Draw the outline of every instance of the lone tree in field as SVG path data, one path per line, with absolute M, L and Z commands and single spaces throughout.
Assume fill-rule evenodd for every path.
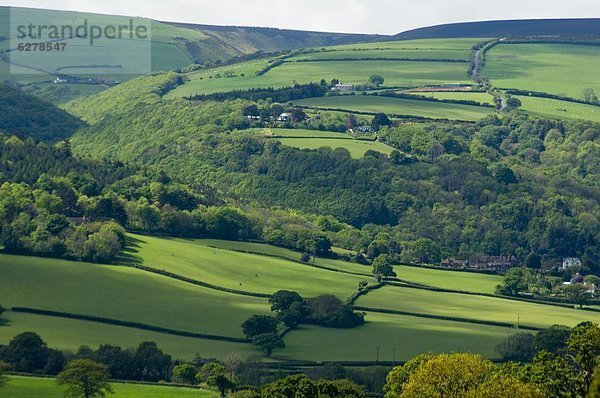
M 88 359 L 75 359 L 67 364 L 64 370 L 57 375 L 56 383 L 60 386 L 66 386 L 65 397 L 72 398 L 83 398 L 104 397 L 108 394 L 112 394 L 113 390 L 108 382 L 110 374 L 106 365 L 100 364 Z
M 590 88 L 586 88 L 583 92 L 583 96 L 585 101 L 591 103 L 596 103 L 600 102 L 600 101 L 594 89 Z
M 276 333 L 268 333 L 255 336 L 253 339 L 253 344 L 263 350 L 268 357 L 270 357 L 274 349 L 281 349 L 285 348 L 285 343 L 281 337 Z
M 225 397 L 227 391 L 235 387 L 235 383 L 227 377 L 227 373 L 225 368 L 221 363 L 213 362 L 204 365 L 196 375 L 196 380 L 200 383 L 204 383 L 219 390 L 221 397 Z
M 275 318 L 270 316 L 259 315 L 252 316 L 242 324 L 242 329 L 244 334 L 247 339 L 252 339 L 257 336 L 264 334 L 277 333 L 277 329 L 279 321 Z
M 383 76 L 376 74 L 375 74 L 371 76 L 370 75 L 369 82 L 377 87 L 378 87 L 384 84 L 385 80 Z

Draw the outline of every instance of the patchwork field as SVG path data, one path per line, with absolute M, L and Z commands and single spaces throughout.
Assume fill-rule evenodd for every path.
M 50 347 L 75 353 L 82 344 L 95 348 L 102 344 L 108 343 L 126 348 L 138 346 L 143 341 L 155 341 L 161 349 L 176 358 L 191 361 L 197 354 L 203 357 L 214 358 L 222 357 L 225 353 L 234 352 L 244 358 L 249 358 L 261 354 L 251 345 L 247 344 L 204 339 L 178 336 L 127 327 L 110 325 L 95 322 L 32 314 L 9 312 L 3 313 L 2 318 L 7 321 L 0 325 L 0 344 L 6 344 L 15 336 L 23 332 L 34 331 L 39 334 Z M 78 300 L 75 296 L 72 300 Z
M 444 100 L 460 100 L 475 101 L 484 104 L 494 104 L 493 98 L 490 94 L 482 92 L 436 92 L 414 92 L 410 94 L 425 96 L 423 97 L 434 98 Z
M 483 75 L 489 78 L 494 86 L 501 88 L 515 88 L 549 93 L 577 98 L 582 98 L 584 89 L 591 88 L 600 93 L 600 47 L 596 46 L 553 44 L 502 44 L 494 47 L 487 54 Z
M 445 289 L 475 292 L 493 294 L 497 285 L 503 281 L 503 277 L 499 275 L 492 275 L 464 272 L 438 270 L 429 268 L 425 268 L 405 266 L 395 266 L 394 269 L 400 279 Z
M 121 398 L 134 398 L 142 396 L 146 398 L 209 398 L 213 398 L 219 396 L 214 392 L 190 388 L 186 388 L 152 385 L 145 385 L 118 383 L 110 383 L 115 393 L 110 397 Z M 63 390 L 55 384 L 55 380 L 51 378 L 23 377 L 18 376 L 10 376 L 7 385 L 3 388 L 2 393 L 11 398 L 60 398 L 64 397 Z
M 444 103 L 408 99 L 384 97 L 368 95 L 358 95 L 354 96 L 349 95 L 343 96 L 316 98 L 302 100 L 294 102 L 299 105 L 327 109 L 338 109 L 359 112 L 367 112 L 371 113 L 382 112 L 392 115 L 417 116 L 438 119 L 443 119 L 473 121 L 478 120 L 488 115 L 495 113 L 494 108 L 489 108 L 469 105 Z
M 271 294 L 283 289 L 296 291 L 302 295 L 308 297 L 324 294 L 334 294 L 345 300 L 358 290 L 358 283 L 366 277 L 343 274 L 313 267 L 284 259 L 203 246 L 200 241 L 177 239 L 164 239 L 142 236 L 134 236 L 136 240 L 135 255 L 140 258 L 143 265 L 173 273 L 219 286 L 257 293 Z M 306 274 L 310 272 L 310 283 L 306 283 Z
M 520 96 L 516 96 L 522 103 L 521 109 L 534 116 L 561 119 L 574 120 L 579 119 L 600 122 L 600 107 L 578 103 L 551 99 L 532 97 Z
M 280 352 L 280 356 L 298 359 L 315 359 L 325 361 L 345 360 L 350 354 L 355 360 L 372 361 L 377 360 L 377 351 L 379 347 L 379 360 L 388 361 L 403 361 L 425 352 L 468 352 L 479 353 L 490 358 L 496 358 L 495 346 L 505 340 L 509 334 L 516 333 L 515 329 L 422 318 L 418 317 L 385 314 L 370 312 L 366 316 L 366 324 L 358 328 L 341 331 L 312 327 L 303 327 L 288 334 L 285 339 L 288 348 Z
M 498 298 L 449 293 L 442 293 L 418 289 L 387 286 L 363 296 L 357 301 L 357 305 L 372 308 L 403 311 L 416 313 L 449 316 L 487 321 L 508 322 L 516 325 L 519 320 L 521 325 L 544 328 L 549 327 L 557 323 L 572 326 L 584 321 L 600 322 L 600 313 L 595 313 L 579 310 L 539 304 L 535 304 Z
M 9 307 L 20 306 L 131 321 L 183 331 L 243 338 L 240 324 L 251 315 L 270 312 L 265 299 L 234 295 L 201 287 L 126 267 L 110 267 L 91 264 L 39 258 L 0 255 L 0 300 L 3 306 Z

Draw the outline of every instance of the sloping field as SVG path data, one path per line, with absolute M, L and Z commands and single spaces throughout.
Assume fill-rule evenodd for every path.
M 572 120 L 579 119 L 600 122 L 600 107 L 578 103 L 544 98 L 520 96 L 516 96 L 522 103 L 521 109 L 535 116 L 551 118 Z
M 136 322 L 189 332 L 235 337 L 243 337 L 240 326 L 243 321 L 253 314 L 269 313 L 269 307 L 264 299 L 235 295 L 201 287 L 126 267 L 103 266 L 86 263 L 18 256 L 0 255 L 0 300 L 5 307 L 28 307 Z
M 271 294 L 283 289 L 296 291 L 307 297 L 323 294 L 334 294 L 345 300 L 358 290 L 358 285 L 365 277 L 344 274 L 316 268 L 279 258 L 262 256 L 257 254 L 243 253 L 225 249 L 207 247 L 200 241 L 180 239 L 169 239 L 140 236 L 134 236 L 137 241 L 135 249 L 143 265 L 223 287 L 257 293 Z
M 494 113 L 495 109 L 469 105 L 455 104 L 418 100 L 385 97 L 366 95 L 368 96 L 360 95 L 352 96 L 349 95 L 345 96 L 339 96 L 307 99 L 294 102 L 302 106 L 307 106 L 328 109 L 339 109 L 360 112 L 369 112 L 371 113 L 382 112 L 392 115 L 399 115 L 423 117 L 437 119 L 443 119 L 475 121 Z
M 435 292 L 426 290 L 388 286 L 363 296 L 357 301 L 357 305 L 372 308 L 402 311 L 416 313 L 465 318 L 485 321 L 506 322 L 516 325 L 518 321 L 522 325 L 534 327 L 547 328 L 557 323 L 572 326 L 584 321 L 600 322 L 600 313 L 591 312 L 540 304 L 536 304 L 506 299 L 460 294 Z
M 425 352 L 469 352 L 478 353 L 490 358 L 497 358 L 494 347 L 506 339 L 509 334 L 519 332 L 514 329 L 416 317 L 369 312 L 366 316 L 366 324 L 358 328 L 340 331 L 314 327 L 302 327 L 297 331 L 290 332 L 286 337 L 287 348 L 278 353 L 278 357 L 327 361 L 344 360 L 350 357 L 360 361 L 376 361 L 379 347 L 379 361 L 403 361 Z
M 102 344 L 110 344 L 119 346 L 123 348 L 136 347 L 143 341 L 152 341 L 157 343 L 160 349 L 176 358 L 191 361 L 197 354 L 205 358 L 222 358 L 226 353 L 233 352 L 245 358 L 261 354 L 249 344 L 185 337 L 121 326 L 109 325 L 95 322 L 32 314 L 9 312 L 5 312 L 2 316 L 7 322 L 0 325 L 0 344 L 6 344 L 15 336 L 24 332 L 33 331 L 39 334 L 50 347 L 67 351 L 76 352 L 80 346 L 85 345 L 95 348 Z
M 487 54 L 483 75 L 489 78 L 494 86 L 502 88 L 515 88 L 543 92 L 582 99 L 584 89 L 591 88 L 600 94 L 600 46 L 553 44 L 502 44 L 494 47 Z
M 395 266 L 394 269 L 400 279 L 444 289 L 466 291 L 493 294 L 497 285 L 503 281 L 503 277 L 498 275 L 492 275 L 453 271 L 449 271 L 407 266 Z

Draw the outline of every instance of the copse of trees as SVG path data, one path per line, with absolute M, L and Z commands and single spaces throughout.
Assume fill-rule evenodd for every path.
M 388 375 L 385 388 L 386 398 L 424 396 L 507 397 L 568 397 L 595 396 L 596 375 L 599 366 L 598 357 L 600 353 L 600 329 L 597 324 L 583 323 L 571 329 L 560 326 L 555 326 L 545 331 L 541 331 L 539 336 L 524 334 L 513 335 L 501 348 L 506 360 L 513 361 L 498 365 L 473 354 L 461 354 L 421 355 L 392 370 Z

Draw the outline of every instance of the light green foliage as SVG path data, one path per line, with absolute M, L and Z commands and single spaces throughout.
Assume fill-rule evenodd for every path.
M 58 385 L 65 388 L 65 396 L 71 398 L 86 398 L 103 397 L 114 392 L 108 382 L 110 376 L 107 365 L 100 364 L 88 359 L 74 359 L 66 365 L 65 369 L 58 374 L 56 381 Z

